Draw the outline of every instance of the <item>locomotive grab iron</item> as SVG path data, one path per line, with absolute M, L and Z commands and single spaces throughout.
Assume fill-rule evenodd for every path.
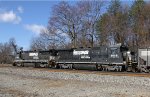
M 135 53 L 130 51 L 126 46 L 119 44 L 116 45 L 104 46 L 89 48 L 82 48 L 64 49 L 52 49 L 45 51 L 21 51 L 18 53 L 17 54 L 15 59 L 13 63 L 14 66 L 23 66 L 31 64 L 35 66 L 36 67 L 47 67 L 54 68 L 73 69 L 82 69 L 91 70 L 110 71 L 130 71 L 135 72 L 140 71 L 149 72 L 148 66 L 144 67 L 144 68 L 139 65 L 137 61 L 138 60 L 136 55 Z

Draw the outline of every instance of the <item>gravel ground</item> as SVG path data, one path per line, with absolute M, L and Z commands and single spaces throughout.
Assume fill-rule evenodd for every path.
M 59 72 L 53 72 L 37 70 L 33 69 L 16 68 L 6 67 L 2 67 L 4 68 L 0 68 L 0 97 L 150 97 L 150 78 L 142 77 L 119 76 L 106 75 L 86 74 L 77 73 Z

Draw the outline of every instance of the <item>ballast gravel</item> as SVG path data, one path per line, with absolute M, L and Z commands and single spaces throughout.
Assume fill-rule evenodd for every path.
M 102 75 L 92 74 L 88 73 L 88 74 L 79 73 L 61 72 L 52 72 L 41 70 L 30 69 L 20 68 L 4 67 L 0 68 L 0 97 L 150 97 L 150 78 L 146 77 L 140 77 L 122 76 Z

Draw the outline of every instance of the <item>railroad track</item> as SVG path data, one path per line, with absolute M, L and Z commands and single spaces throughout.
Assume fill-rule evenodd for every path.
M 74 70 L 68 69 L 59 69 L 45 68 L 41 68 L 27 67 L 18 67 L 10 65 L 0 65 L 0 68 L 7 68 L 20 69 L 35 70 L 43 71 L 54 72 L 62 72 L 71 73 L 75 73 L 90 74 L 105 75 L 120 76 L 125 76 L 140 77 L 149 77 L 150 79 L 150 73 L 140 73 L 126 72 L 120 72 L 106 71 L 108 72 L 103 71 L 99 71 L 85 70 L 76 70 L 72 69 Z

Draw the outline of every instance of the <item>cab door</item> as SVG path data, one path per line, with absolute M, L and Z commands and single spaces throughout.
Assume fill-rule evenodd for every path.
M 116 47 L 111 47 L 109 53 L 110 53 L 109 56 L 109 62 L 113 64 L 122 64 L 123 62 L 123 60 L 121 56 L 120 48 Z

